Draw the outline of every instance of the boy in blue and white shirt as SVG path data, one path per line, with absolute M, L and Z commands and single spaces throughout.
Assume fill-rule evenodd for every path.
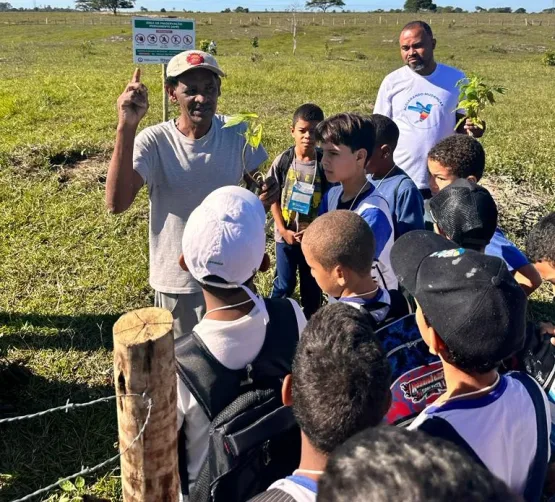
M 382 421 L 390 402 L 391 369 L 380 343 L 373 331 L 369 318 L 356 309 L 341 302 L 320 308 L 310 319 L 298 343 L 291 374 L 286 376 L 282 389 L 282 398 L 285 406 L 291 406 L 301 432 L 301 457 L 299 467 L 291 475 L 272 484 L 267 491 L 255 497 L 251 502 L 316 502 L 318 481 L 325 469 L 329 455 L 349 438 L 366 428 L 378 426 Z
M 394 154 L 399 138 L 399 129 L 393 120 L 383 115 L 373 114 L 370 118 L 375 128 L 376 136 L 375 148 L 366 166 L 367 173 L 371 182 L 388 203 L 394 226 L 394 238 L 396 239 L 408 231 L 424 229 L 424 202 L 420 191 L 406 172 L 394 163 Z
M 520 350 L 525 342 L 527 296 L 512 276 L 502 259 L 460 247 L 442 236 L 426 231 L 412 231 L 397 240 L 391 252 L 392 264 L 402 286 L 415 297 L 417 304 L 416 319 L 421 336 L 431 352 L 441 357 L 446 387 L 445 392 L 421 413 L 409 427 L 452 441 L 464 449 L 527 501 L 536 501 L 540 499 L 550 456 L 549 438 L 551 417 L 546 396 L 536 381 L 524 373 L 512 372 L 500 376 L 497 370 L 500 363 Z
M 341 184 L 333 187 L 324 195 L 320 208 L 320 215 L 340 208 L 356 212 L 368 223 L 374 234 L 376 245 L 375 263 L 371 274 L 383 289 L 398 289 L 398 283 L 391 268 L 389 255 L 394 239 L 393 223 L 387 202 L 366 177 L 365 166 L 374 148 L 375 140 L 375 129 L 370 119 L 354 113 L 341 113 L 322 121 L 316 128 L 316 139 L 321 142 L 323 151 L 322 163 L 327 181 Z

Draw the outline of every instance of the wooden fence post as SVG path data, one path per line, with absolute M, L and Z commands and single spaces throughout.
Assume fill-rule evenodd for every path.
M 145 393 L 147 400 L 140 397 L 122 397 L 117 400 L 119 443 L 120 451 L 124 451 L 139 433 L 146 419 L 148 410 L 148 397 L 152 400 L 150 418 L 142 436 L 121 458 L 121 474 L 123 498 L 124 502 L 152 502 L 157 501 L 178 502 L 180 489 L 178 471 L 177 444 L 176 376 L 171 312 L 163 309 L 151 307 L 133 311 L 121 316 L 113 327 L 114 349 L 114 378 L 117 396 Z

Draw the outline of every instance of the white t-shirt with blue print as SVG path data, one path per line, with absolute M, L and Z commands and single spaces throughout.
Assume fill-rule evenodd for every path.
M 489 393 L 473 398 L 450 398 L 438 404 L 434 403 L 426 408 L 408 428 L 412 430 L 421 428 L 430 434 L 453 441 L 453 436 L 447 436 L 443 422 L 447 422 L 459 437 L 491 472 L 506 483 L 516 493 L 523 494 L 527 485 L 528 480 L 533 474 L 534 461 L 538 447 L 538 439 L 543 438 L 542 448 L 547 448 L 547 458 L 550 457 L 549 435 L 551 428 L 551 415 L 547 397 L 537 383 L 527 375 L 514 372 L 500 377 L 498 384 Z M 529 384 L 537 387 L 537 394 L 541 399 L 540 413 L 545 414 L 545 430 L 538 430 L 535 407 L 530 393 L 523 383 L 522 378 L 527 379 Z
M 346 202 L 340 202 L 343 191 L 342 186 L 333 186 L 324 196 L 320 208 L 320 215 L 338 209 L 350 209 L 362 217 L 368 224 L 373 232 L 376 244 L 376 252 L 374 265 L 372 269 L 372 276 L 384 290 L 398 289 L 398 282 L 391 266 L 390 257 L 391 250 L 394 240 L 394 232 L 392 219 L 388 204 L 382 195 L 377 191 L 373 185 L 369 185 L 369 189 L 362 193 L 353 200 Z

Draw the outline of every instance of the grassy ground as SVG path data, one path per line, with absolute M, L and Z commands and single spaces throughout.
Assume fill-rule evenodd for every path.
M 148 285 L 147 198 L 144 192 L 129 212 L 117 217 L 107 215 L 103 206 L 105 160 L 114 142 L 115 100 L 133 72 L 129 26 L 76 24 L 60 25 L 7 25 L 0 30 L 0 350 L 0 363 L 26 372 L 11 371 L 0 384 L 0 399 L 14 406 L 18 414 L 34 412 L 70 401 L 84 401 L 113 393 L 111 361 L 111 326 L 120 313 L 152 303 L 152 294 Z M 213 15 L 209 26 L 207 13 L 199 18 L 197 38 L 218 40 L 219 62 L 229 76 L 223 83 L 220 112 L 257 111 L 265 124 L 265 144 L 272 157 L 290 143 L 287 127 L 294 108 L 305 101 L 316 101 L 328 114 L 346 110 L 370 111 L 382 77 L 399 66 L 396 40 L 399 28 L 396 15 L 385 16 L 381 26 L 376 16 L 360 17 L 358 23 L 332 26 L 320 24 L 299 26 L 297 55 L 291 56 L 292 43 L 285 16 L 275 17 L 270 27 L 267 14 L 258 19 L 233 17 Z M 437 59 L 475 73 L 510 89 L 497 106 L 487 112 L 488 131 L 483 141 L 488 157 L 488 172 L 514 187 L 514 193 L 534 205 L 535 211 L 518 218 L 505 217 L 513 236 L 520 240 L 540 213 L 554 209 L 555 169 L 555 118 L 553 114 L 555 68 L 541 66 L 542 52 L 555 49 L 555 17 L 543 16 L 542 26 L 524 26 L 523 17 L 503 16 L 504 25 L 488 25 L 485 17 L 475 26 L 473 17 L 450 15 L 445 23 L 433 22 L 438 40 Z M 114 454 L 117 437 L 115 410 L 110 402 L 85 411 L 59 415 L 13 425 L 0 425 L 0 500 L 10 500 Z M 143 67 L 144 80 L 151 92 L 151 108 L 143 126 L 157 123 L 161 116 L 161 83 L 159 66 Z M 87 491 L 118 500 L 119 494 L 118 469 L 87 478 Z M 535 297 L 534 315 L 555 318 L 547 288 Z M 249 42 L 252 36 L 260 37 L 260 48 L 254 51 Z M 261 278 L 262 290 L 268 290 L 271 276 Z M 14 20 L 14 15 L 0 16 L 0 23 Z M 302 18 L 310 24 L 312 16 Z

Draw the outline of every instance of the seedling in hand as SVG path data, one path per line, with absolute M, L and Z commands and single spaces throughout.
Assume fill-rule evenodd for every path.
M 455 131 L 464 122 L 468 119 L 472 124 L 481 129 L 484 129 L 484 122 L 480 117 L 481 113 L 487 105 L 495 105 L 495 93 L 502 94 L 506 93 L 506 88 L 498 86 L 491 86 L 485 82 L 483 78 L 476 75 L 472 75 L 467 79 L 463 79 L 458 82 L 456 86 L 460 89 L 459 102 L 456 109 L 463 109 L 466 111 L 465 116 L 458 121 L 455 127 Z
M 243 135 L 245 139 L 245 143 L 242 152 L 243 179 L 248 186 L 253 184 L 256 188 L 255 193 L 259 195 L 264 181 L 262 175 L 259 171 L 253 175 L 246 170 L 246 161 L 245 157 L 248 146 L 254 151 L 258 148 L 261 142 L 263 126 L 258 119 L 258 115 L 253 113 L 240 113 L 229 117 L 223 128 L 233 127 L 245 123 L 247 127 Z

